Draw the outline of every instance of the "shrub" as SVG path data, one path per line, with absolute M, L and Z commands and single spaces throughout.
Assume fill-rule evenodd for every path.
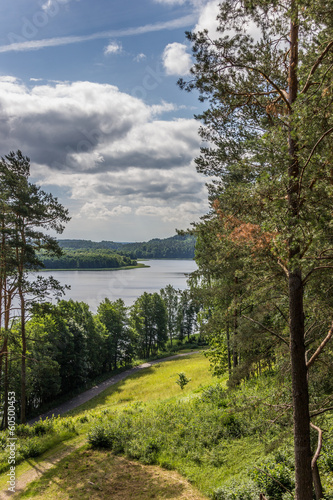
M 278 462 L 274 461 L 266 464 L 261 464 L 259 468 L 254 470 L 251 474 L 256 483 L 267 495 L 275 500 L 282 500 L 286 492 L 291 492 L 294 488 L 293 470 L 284 462 Z
M 184 387 L 192 380 L 187 378 L 184 372 L 182 372 L 178 374 L 178 379 L 176 380 L 176 384 L 178 384 L 183 391 Z
M 203 390 L 201 397 L 202 402 L 212 403 L 218 407 L 219 408 L 225 408 L 229 405 L 228 404 L 226 397 L 226 391 L 222 388 L 221 384 L 217 384 L 209 387 Z
M 243 485 L 239 485 L 233 484 L 228 487 L 219 488 L 214 491 L 212 495 L 213 500 L 259 500 L 260 491 L 256 485 L 252 481 L 247 484 Z
M 44 420 L 40 420 L 33 425 L 32 430 L 33 434 L 37 436 L 41 436 L 46 434 L 47 433 L 55 432 L 54 431 L 53 421 L 48 419 Z
M 37 457 L 45 451 L 45 447 L 44 447 L 42 442 L 36 437 L 26 441 L 20 448 L 20 453 L 24 459 Z
M 88 434 L 88 441 L 91 446 L 95 448 L 111 448 L 111 433 L 109 428 L 102 424 L 98 425 L 93 426 Z

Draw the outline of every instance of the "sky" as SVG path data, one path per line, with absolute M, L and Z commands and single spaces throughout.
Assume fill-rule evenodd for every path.
M 0 5 L 0 157 L 19 149 L 31 159 L 31 181 L 52 194 L 69 210 L 71 219 L 60 238 L 123 241 L 146 241 L 152 238 L 163 238 L 175 235 L 176 229 L 186 229 L 208 211 L 206 178 L 196 172 L 194 161 L 200 150 L 199 123 L 193 116 L 202 110 L 196 94 L 181 91 L 177 85 L 178 77 L 188 77 L 193 60 L 185 32 L 206 28 L 215 30 L 219 0 L 3 0 Z

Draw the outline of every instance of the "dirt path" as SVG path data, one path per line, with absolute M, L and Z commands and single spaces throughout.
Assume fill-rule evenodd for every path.
M 86 437 L 78 442 L 71 444 L 67 443 L 63 443 L 66 448 L 51 455 L 44 460 L 38 463 L 31 463 L 31 468 L 23 473 L 17 478 L 16 477 L 15 493 L 12 492 L 7 489 L 0 490 L 0 500 L 6 500 L 10 498 L 18 498 L 19 496 L 24 490 L 29 483 L 42 477 L 44 473 L 59 462 L 63 458 L 70 454 L 74 451 L 82 446 L 86 441 Z M 31 462 L 28 458 L 27 463 Z
M 85 403 L 102 392 L 107 388 L 113 385 L 142 369 L 151 367 L 156 364 L 176 359 L 180 357 L 188 356 L 199 352 L 201 351 L 191 351 L 193 352 L 179 354 L 169 357 L 147 362 L 125 371 L 114 376 L 75 397 L 53 409 L 43 414 L 28 421 L 30 425 L 41 419 L 51 418 L 52 416 L 56 417 L 76 408 Z

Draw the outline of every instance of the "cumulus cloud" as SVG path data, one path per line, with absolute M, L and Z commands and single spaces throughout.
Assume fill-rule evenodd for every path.
M 108 46 L 105 47 L 104 52 L 105 55 L 116 54 L 118 54 L 122 52 L 122 44 L 115 41 L 112 42 L 110 42 Z
M 120 205 L 116 206 L 112 208 L 108 208 L 107 206 L 102 203 L 98 202 L 88 202 L 83 205 L 80 211 L 79 217 L 87 218 L 92 219 L 107 219 L 115 217 L 122 215 L 126 215 L 131 213 L 132 211 L 131 207 Z
M 121 220 L 141 213 L 148 217 L 148 210 L 141 207 L 156 207 L 154 218 L 172 222 L 180 206 L 182 211 L 181 218 L 185 227 L 197 214 L 205 211 L 207 195 L 203 177 L 196 173 L 193 159 L 199 152 L 198 123 L 192 119 L 179 119 L 161 120 L 161 114 L 176 109 L 173 104 L 162 102 L 156 105 L 148 105 L 141 100 L 122 92 L 116 86 L 88 82 L 32 83 L 28 87 L 19 80 L 9 76 L 0 78 L 0 103 L 2 119 L 0 123 L 0 142 L 2 155 L 12 150 L 20 149 L 31 158 L 33 179 L 48 190 L 65 193 L 63 203 L 73 207 L 71 227 L 88 220 Z
M 197 24 L 195 27 L 194 31 L 203 31 L 204 29 L 208 30 L 211 38 L 217 38 L 221 35 L 217 33 L 218 22 L 217 17 L 219 13 L 219 2 L 215 0 L 212 0 L 202 6 Z
M 202 204 L 198 203 L 189 202 L 185 203 L 181 203 L 176 207 L 170 207 L 170 206 L 166 208 L 162 207 L 158 207 L 150 205 L 140 206 L 136 211 L 136 215 L 153 217 L 157 217 L 166 222 L 179 222 L 185 215 L 186 219 L 189 215 L 195 216 L 193 215 L 202 213 Z
M 163 64 L 167 74 L 170 75 L 184 75 L 188 74 L 192 64 L 191 55 L 187 51 L 187 46 L 180 43 L 175 42 L 167 45 L 163 53 Z

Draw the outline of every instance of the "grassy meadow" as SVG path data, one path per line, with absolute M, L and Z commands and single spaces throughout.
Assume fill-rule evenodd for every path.
M 267 374 L 256 380 L 252 380 L 228 392 L 226 386 L 226 377 L 219 380 L 212 377 L 207 358 L 200 352 L 187 357 L 171 360 L 142 369 L 108 389 L 90 401 L 62 417 L 37 423 L 32 426 L 17 426 L 17 459 L 22 462 L 17 468 L 19 489 L 14 498 L 49 499 L 98 499 L 111 498 L 116 500 L 139 499 L 171 499 L 258 500 L 260 492 L 264 491 L 269 499 L 282 500 L 290 499 L 293 486 L 292 438 L 288 417 L 281 427 L 272 423 L 269 406 L 273 386 L 279 391 L 278 383 L 273 374 Z M 328 492 L 333 485 L 333 448 L 328 445 L 324 450 L 321 466 L 323 480 Z M 0 466 L 3 473 L 0 479 L 0 488 L 4 491 L 7 479 L 5 470 L 7 458 L 4 446 L 6 441 L 4 433 Z M 182 390 L 176 382 L 182 371 L 190 381 Z M 333 423 L 326 419 L 328 435 L 332 435 Z M 261 399 L 269 403 L 265 407 L 260 404 Z

